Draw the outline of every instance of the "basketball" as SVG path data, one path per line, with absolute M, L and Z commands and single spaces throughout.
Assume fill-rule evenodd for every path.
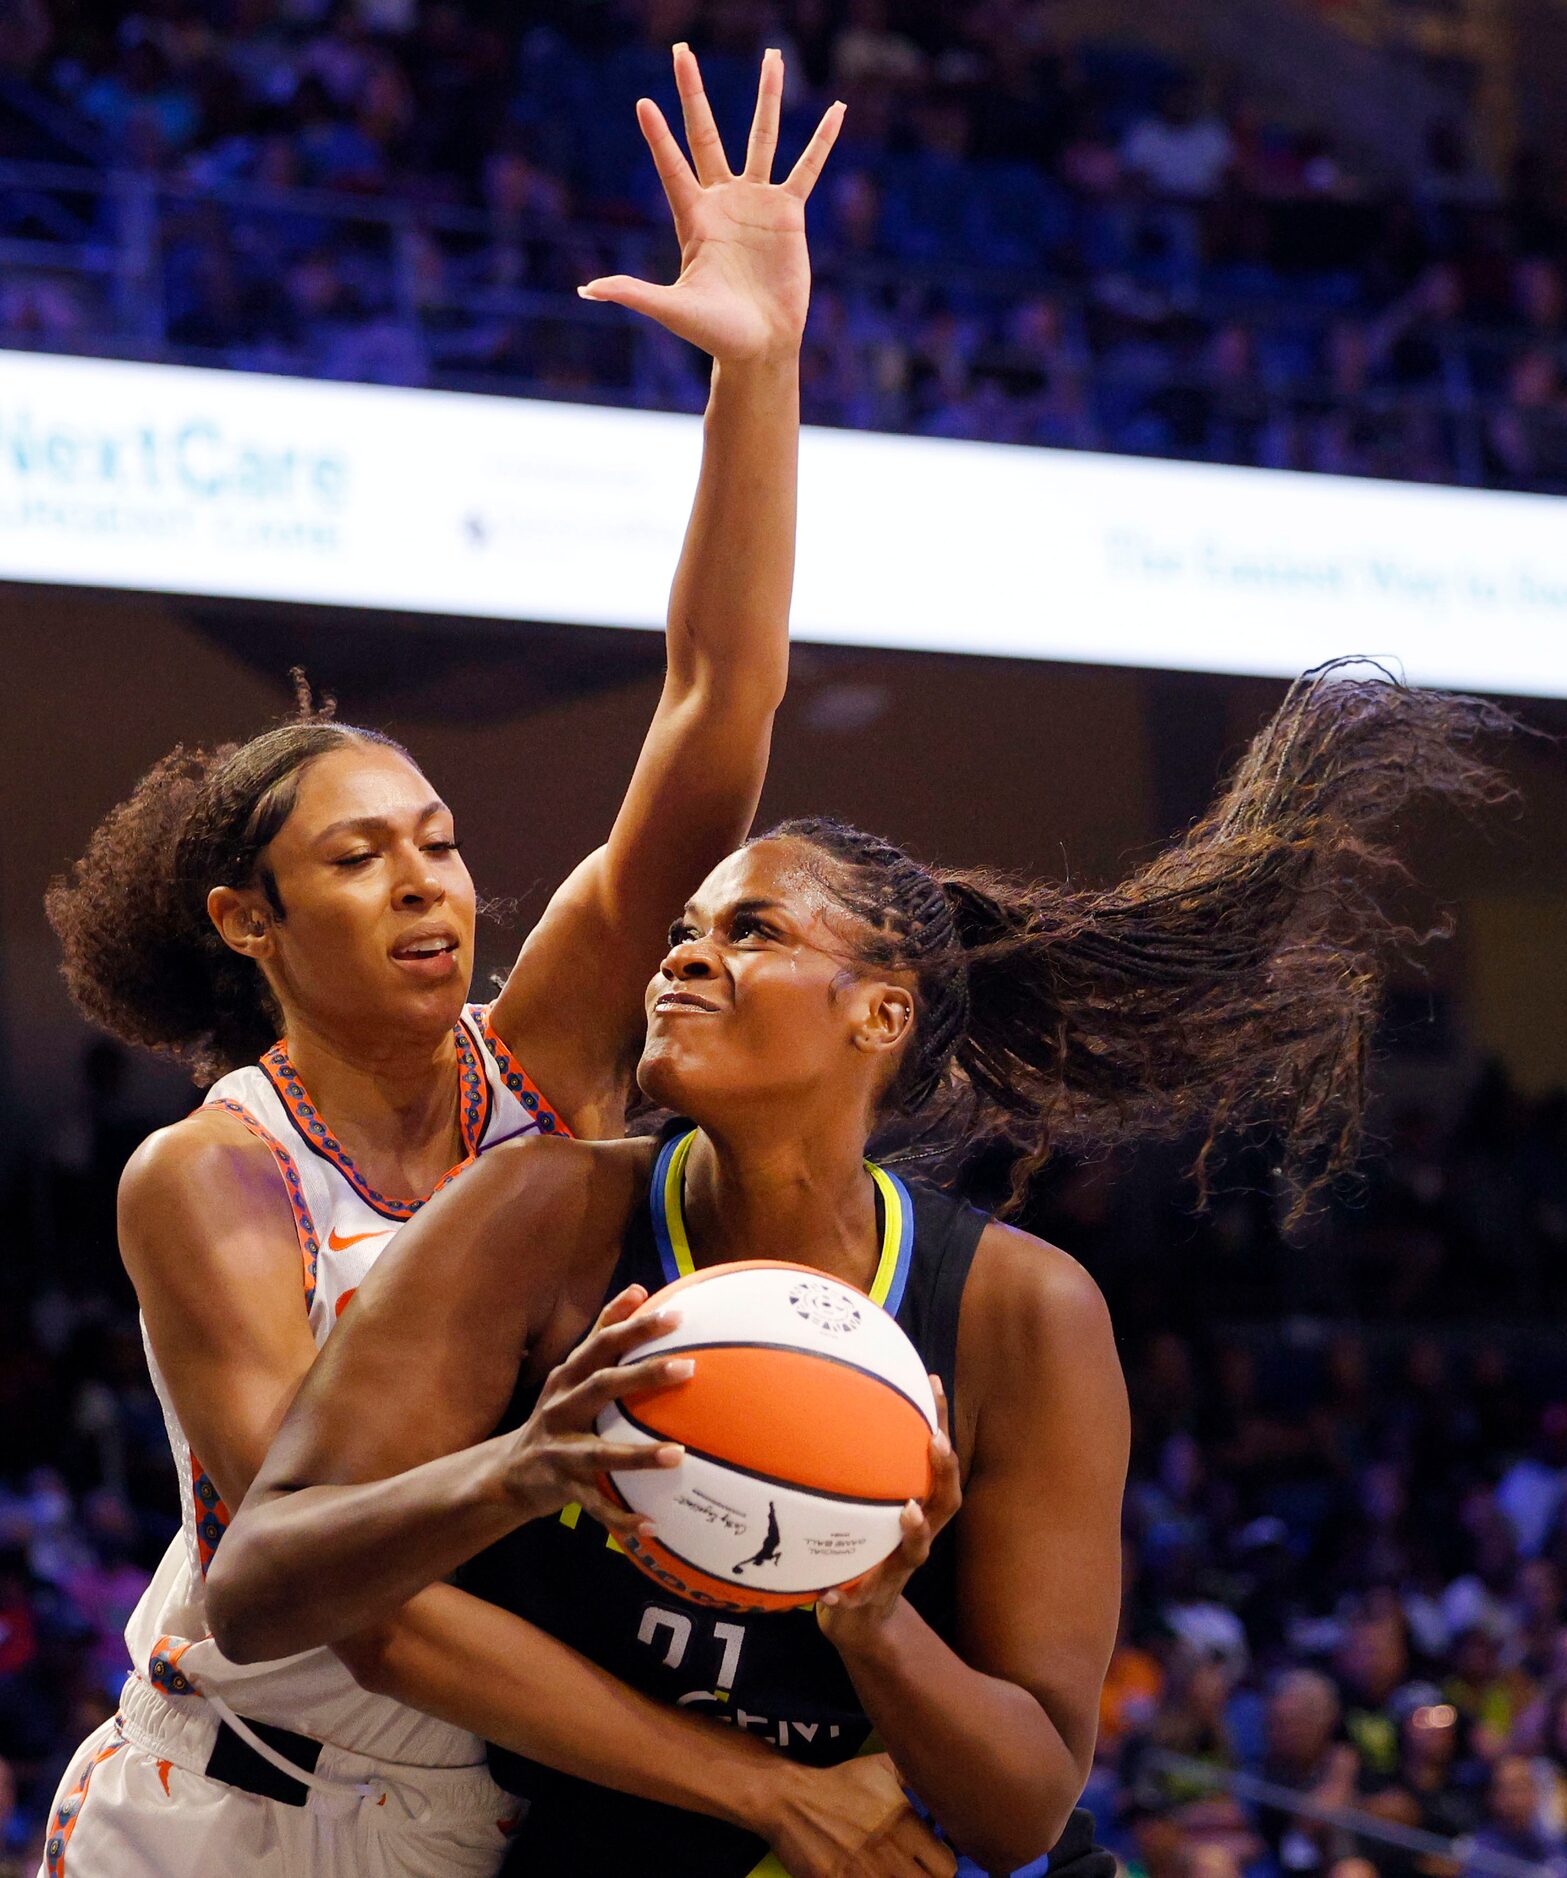
M 856 1288 L 804 1266 L 774 1260 L 724 1264 L 680 1279 L 647 1302 L 647 1312 L 677 1302 L 682 1318 L 677 1328 L 637 1349 L 640 1355 L 688 1354 L 696 1368 L 689 1380 L 619 1400 L 600 1412 L 597 1430 L 611 1441 L 680 1442 L 687 1452 L 678 1468 L 611 1475 L 609 1489 L 625 1506 L 657 1523 L 654 1536 L 625 1540 L 625 1551 L 656 1581 L 683 1598 L 718 1608 L 782 1610 L 810 1604 L 824 1591 L 863 1575 L 899 1544 L 901 1507 L 930 1491 L 929 1444 L 939 1422 L 923 1359 L 893 1317 Z

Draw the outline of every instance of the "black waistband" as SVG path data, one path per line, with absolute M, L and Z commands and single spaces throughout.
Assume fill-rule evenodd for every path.
M 225 1721 L 221 1723 L 205 1771 L 209 1777 L 241 1790 L 291 1806 L 304 1806 L 311 1788 L 287 1775 L 258 1753 Z M 320 1742 L 277 1726 L 240 1717 L 259 1740 L 304 1772 L 313 1774 L 323 1747 Z

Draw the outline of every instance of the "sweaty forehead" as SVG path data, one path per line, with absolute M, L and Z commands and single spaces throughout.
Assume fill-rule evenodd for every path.
M 823 912 L 834 902 L 823 881 L 820 853 L 808 844 L 787 836 L 757 840 L 731 854 L 708 876 L 690 902 L 692 910 L 712 917 L 741 901 L 766 901 L 776 904 L 804 923 Z

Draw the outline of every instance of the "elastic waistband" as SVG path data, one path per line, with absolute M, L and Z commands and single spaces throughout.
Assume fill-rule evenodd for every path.
M 461 1767 L 433 1768 L 383 1760 L 324 1743 L 314 1772 L 319 1780 L 341 1786 L 341 1795 L 311 1792 L 308 1807 L 363 1802 L 363 1788 L 375 1787 L 375 1803 L 397 1815 L 427 1823 L 493 1820 L 519 1812 L 518 1802 L 495 1782 L 483 1762 Z M 181 1695 L 166 1695 L 134 1671 L 123 1686 L 119 1717 L 121 1731 L 132 1746 L 193 1773 L 205 1774 L 217 1737 L 221 1716 L 194 1688 Z

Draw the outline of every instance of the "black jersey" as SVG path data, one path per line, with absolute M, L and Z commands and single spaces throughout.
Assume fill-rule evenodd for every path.
M 645 1576 L 591 1517 L 571 1507 L 562 1516 L 526 1524 L 463 1568 L 464 1587 L 525 1617 L 649 1696 L 753 1731 L 791 1757 L 820 1766 L 840 1762 L 863 1749 L 871 1730 L 843 1664 L 809 1609 L 780 1613 L 715 1611 L 684 1600 Z M 529 1802 L 503 1868 L 509 1873 L 618 1874 L 628 1869 L 683 1878 L 741 1878 L 781 1870 L 760 1839 L 723 1822 L 604 1789 L 493 1748 L 490 1763 L 499 1782 Z M 890 1309 L 954 1402 L 957 1332 L 962 1293 L 987 1216 L 934 1188 L 874 1168 L 882 1252 L 871 1296 Z M 636 1282 L 654 1291 L 692 1268 L 680 1201 L 687 1132 L 666 1141 L 650 1184 L 649 1200 L 630 1225 L 608 1295 Z M 937 1537 L 930 1559 L 910 1582 L 908 1597 L 937 1632 L 950 1641 L 956 1632 L 955 1557 L 950 1527 Z M 514 1401 L 507 1425 L 524 1420 L 537 1394 L 531 1390 Z

